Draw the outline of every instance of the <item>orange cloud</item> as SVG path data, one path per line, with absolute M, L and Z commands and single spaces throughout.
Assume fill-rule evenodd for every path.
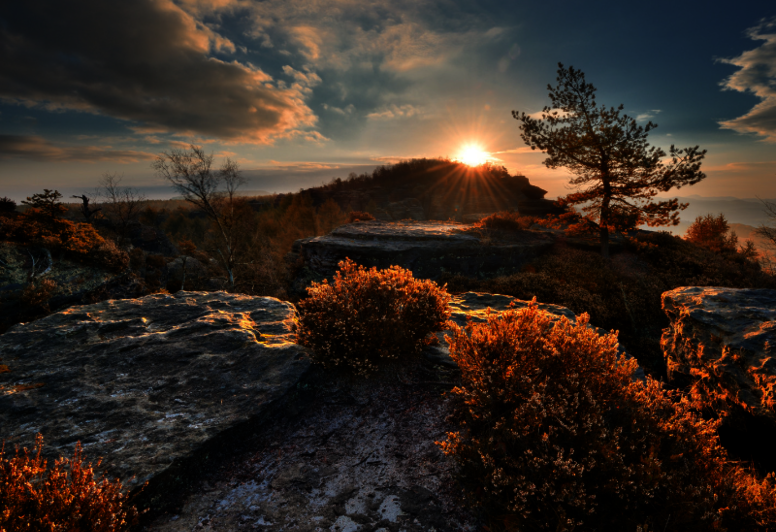
M 114 149 L 109 146 L 102 147 L 94 146 L 77 146 L 57 144 L 52 143 L 38 136 L 26 136 L 0 135 L 0 159 L 8 159 L 15 158 L 42 161 L 67 162 L 83 162 L 92 163 L 100 161 L 108 161 L 120 164 L 127 164 L 155 158 L 155 154 L 136 150 Z

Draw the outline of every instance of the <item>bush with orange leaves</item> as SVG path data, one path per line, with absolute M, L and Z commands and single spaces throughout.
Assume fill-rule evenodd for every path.
M 395 266 L 381 270 L 365 268 L 347 259 L 341 262 L 332 282 L 313 283 L 307 289 L 309 297 L 298 304 L 301 316 L 298 337 L 299 343 L 311 348 L 313 361 L 327 368 L 341 366 L 357 375 L 368 376 L 386 364 L 416 360 L 421 348 L 433 339 L 430 335 L 445 328 L 450 315 L 448 305 L 450 297 L 444 288 L 431 281 L 414 279 L 411 271 Z
M 474 225 L 478 228 L 482 229 L 497 230 L 516 231 L 527 230 L 536 222 L 536 218 L 529 216 L 521 216 L 518 212 L 508 211 L 505 211 L 492 214 L 482 219 Z
M 22 215 L 14 219 L 8 219 L 4 220 L 0 229 L 5 232 L 5 239 L 27 245 L 36 245 L 62 252 L 77 260 L 85 260 L 102 266 L 115 271 L 120 271 L 127 267 L 129 263 L 128 255 L 111 242 L 104 239 L 99 234 L 90 224 L 72 222 L 68 220 L 56 218 L 43 218 L 35 208 L 31 208 Z
M 455 408 L 453 417 L 462 427 L 438 445 L 459 463 L 461 478 L 469 501 L 483 507 L 493 529 L 565 531 L 600 530 L 690 531 L 701 530 L 776 530 L 776 485 L 772 476 L 760 481 L 729 462 L 717 436 L 718 421 L 703 421 L 690 400 L 671 394 L 649 377 L 644 383 L 631 378 L 637 363 L 618 354 L 616 333 L 600 336 L 588 324 L 587 314 L 581 315 L 575 325 L 564 318 L 557 322 L 534 306 L 524 310 L 490 315 L 487 323 L 454 327 L 449 350 L 462 372 L 462 385 L 452 390 Z
M 95 480 L 92 464 L 84 465 L 80 443 L 76 445 L 73 459 L 59 458 L 52 469 L 48 471 L 46 461 L 41 458 L 43 442 L 42 436 L 38 433 L 35 447 L 31 454 L 26 448 L 22 451 L 17 450 L 14 458 L 4 458 L 4 446 L 0 450 L 0 532 L 13 532 L 17 531 L 38 532 L 66 531 L 71 532 L 117 532 L 127 530 L 138 521 L 138 513 L 135 507 L 127 505 L 128 494 L 122 492 L 122 485 L 118 480 L 111 482 L 103 477 L 100 481 Z
M 359 221 L 370 221 L 375 219 L 373 215 L 367 212 L 359 211 L 351 211 L 348 215 L 347 223 L 353 223 Z

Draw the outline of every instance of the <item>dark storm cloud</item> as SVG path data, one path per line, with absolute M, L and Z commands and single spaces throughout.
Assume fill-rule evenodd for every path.
M 276 138 L 315 134 L 309 131 L 317 119 L 304 101 L 311 88 L 320 81 L 315 74 L 304 72 L 291 73 L 289 84 L 277 81 L 258 67 L 230 59 L 235 47 L 233 43 L 169 0 L 144 0 L 124 1 L 80 0 L 72 3 L 55 0 L 27 0 L 23 2 L 8 2 L 0 13 L 0 94 L 5 100 L 52 109 L 77 109 L 134 121 L 147 128 L 187 134 L 196 134 L 243 142 L 266 142 Z
M 722 83 L 726 89 L 744 92 L 751 92 L 762 100 L 746 114 L 734 119 L 720 122 L 723 128 L 730 129 L 743 133 L 753 133 L 763 136 L 769 141 L 776 142 L 776 18 L 765 21 L 747 32 L 753 40 L 764 41 L 759 47 L 745 52 L 737 57 L 722 61 L 741 68 Z
M 71 146 L 52 143 L 38 136 L 0 135 L 0 159 L 25 159 L 37 161 L 68 162 L 89 162 L 108 161 L 123 164 L 153 159 L 155 154 L 141 151 L 92 146 Z

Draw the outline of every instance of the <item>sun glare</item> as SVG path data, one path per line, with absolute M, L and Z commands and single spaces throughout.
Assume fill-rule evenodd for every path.
M 474 145 L 467 145 L 462 150 L 457 159 L 470 166 L 478 166 L 488 161 L 489 154 L 483 150 L 480 146 Z

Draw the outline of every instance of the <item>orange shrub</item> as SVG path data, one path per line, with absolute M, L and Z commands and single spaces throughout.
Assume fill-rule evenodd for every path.
M 737 250 L 738 239 L 735 233 L 730 231 L 729 225 L 723 213 L 716 216 L 709 214 L 703 216 L 698 216 L 688 229 L 684 238 L 689 241 L 718 253 L 723 252 L 733 253 Z
M 111 482 L 104 478 L 99 481 L 95 480 L 92 464 L 84 465 L 80 442 L 77 446 L 72 459 L 63 458 L 57 459 L 52 470 L 48 470 L 46 461 L 41 458 L 43 442 L 42 436 L 38 433 L 35 447 L 30 455 L 26 448 L 21 452 L 17 449 L 15 457 L 9 459 L 4 457 L 4 445 L 0 450 L 0 532 L 24 531 L 35 532 L 65 531 L 70 532 L 116 532 L 126 530 L 137 523 L 138 511 L 133 507 L 127 506 L 128 494 L 122 493 L 122 485 L 118 480 Z
M 97 264 L 118 271 L 126 268 L 129 262 L 128 255 L 101 237 L 94 227 L 86 223 L 75 223 L 68 220 L 54 218 L 41 220 L 36 208 L 31 208 L 21 216 L 4 224 L 3 228 L 6 232 L 6 239 L 24 244 L 37 245 L 64 252 L 74 258 Z
M 311 348 L 313 361 L 326 367 L 343 366 L 358 375 L 366 376 L 390 361 L 411 361 L 429 340 L 430 333 L 444 329 L 450 314 L 448 306 L 450 298 L 445 289 L 428 280 L 423 281 L 414 279 L 410 271 L 394 266 L 383 270 L 367 269 L 347 259 L 339 263 L 340 270 L 336 273 L 333 282 L 312 283 L 307 289 L 309 297 L 299 303 L 301 317 L 298 338 L 300 343 Z
M 367 212 L 357 211 L 351 211 L 348 216 L 347 223 L 351 223 L 359 221 L 369 221 L 376 219 L 371 214 Z
M 54 280 L 48 279 L 41 279 L 29 283 L 25 288 L 22 294 L 22 299 L 27 305 L 36 307 L 41 305 L 45 305 L 45 308 L 48 308 L 48 302 L 56 290 L 57 288 L 57 284 Z
M 717 437 L 718 421 L 705 421 L 695 413 L 695 405 L 664 390 L 659 383 L 649 378 L 643 383 L 631 379 L 636 363 L 618 355 L 616 333 L 600 336 L 588 326 L 588 316 L 583 314 L 575 325 L 564 318 L 554 324 L 550 316 L 535 307 L 490 316 L 486 324 L 470 324 L 464 329 L 454 326 L 449 350 L 462 371 L 462 385 L 453 390 L 456 419 L 462 428 L 437 444 L 458 462 L 468 501 L 483 506 L 495 527 L 508 530 L 582 531 L 587 530 L 764 530 L 776 528 L 776 494 L 772 477 L 759 482 L 739 468 L 730 465 Z
M 489 215 L 475 224 L 476 227 L 486 229 L 496 230 L 517 231 L 529 229 L 534 222 L 535 224 L 535 218 L 530 216 L 521 216 L 518 212 L 504 211 Z

